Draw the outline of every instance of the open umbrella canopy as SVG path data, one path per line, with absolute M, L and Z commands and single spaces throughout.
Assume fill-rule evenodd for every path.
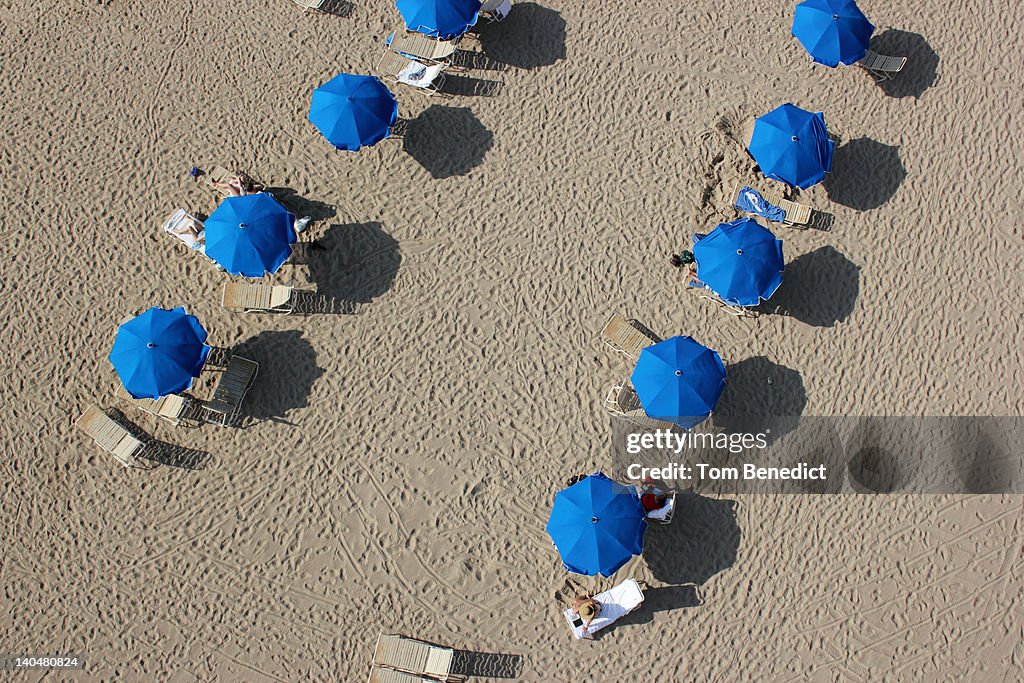
M 601 574 L 609 577 L 633 556 L 642 553 L 644 535 L 647 529 L 646 514 L 634 489 L 614 482 L 598 471 L 556 494 L 554 504 L 546 527 L 568 571 L 585 575 Z
M 398 117 L 398 103 L 394 96 L 377 77 L 363 75 L 340 74 L 318 88 L 313 93 L 308 119 L 332 145 L 339 149 L 355 151 L 364 146 L 371 146 L 388 136 Z
M 828 137 L 823 114 L 810 112 L 787 103 L 758 118 L 755 122 L 754 129 L 748 149 L 766 176 L 799 188 L 805 189 L 822 181 L 826 173 L 831 170 L 834 144 Z
M 693 253 L 697 264 L 698 277 L 726 302 L 741 306 L 755 306 L 763 299 L 768 299 L 781 284 L 784 265 L 782 242 L 769 230 L 750 218 L 743 218 L 732 222 L 719 224 L 714 230 L 694 245 Z
M 446 40 L 463 35 L 470 27 L 476 23 L 481 6 L 481 0 L 396 0 L 396 5 L 405 22 L 408 29 L 439 39 Z
M 840 63 L 847 65 L 853 64 L 865 56 L 874 28 L 853 0 L 805 0 L 796 6 L 791 34 L 804 46 L 815 62 L 834 68 Z
M 256 194 L 225 198 L 205 222 L 206 255 L 213 259 L 231 274 L 257 278 L 269 273 L 275 273 L 291 254 L 291 245 L 298 239 L 294 229 L 294 216 L 290 213 L 269 194 L 261 192 Z
M 718 353 L 700 344 L 688 336 L 677 336 L 643 349 L 631 377 L 631 382 L 647 415 L 653 418 L 670 421 L 686 429 L 692 428 L 708 417 L 714 409 L 724 387 L 726 374 L 725 366 Z
M 203 367 L 211 348 L 204 343 L 208 335 L 196 317 L 186 314 L 184 307 L 168 309 L 154 307 L 119 326 L 112 349 L 108 357 L 126 390 L 136 398 L 158 398 L 188 389 Z

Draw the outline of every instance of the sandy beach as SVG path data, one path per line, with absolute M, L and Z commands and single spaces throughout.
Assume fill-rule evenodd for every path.
M 646 584 L 644 606 L 593 641 L 573 641 L 554 596 L 566 574 L 544 529 L 554 496 L 569 476 L 621 465 L 615 423 L 601 401 L 633 368 L 599 339 L 613 313 L 637 319 L 660 336 L 691 335 L 738 368 L 723 397 L 733 414 L 804 416 L 1024 416 L 1021 338 L 1024 203 L 1021 199 L 1022 18 L 1013 5 L 995 2 L 859 2 L 876 27 L 874 49 L 910 58 L 897 80 L 880 85 L 859 68 L 815 66 L 790 32 L 793 3 L 651 3 L 517 2 L 505 21 L 481 27 L 468 73 L 448 76 L 446 97 L 394 87 L 409 133 L 353 154 L 332 149 L 307 120 L 311 91 L 340 72 L 372 74 L 388 34 L 402 25 L 393 2 L 363 2 L 337 14 L 305 15 L 293 3 L 7 0 L 0 3 L 3 231 L 8 257 L 2 276 L 3 412 L 0 653 L 80 653 L 88 664 L 81 672 L 20 672 L 8 680 L 153 681 L 365 681 L 380 632 L 401 633 L 457 649 L 470 681 L 1015 681 L 1024 669 L 1024 501 L 1020 488 L 966 488 L 963 493 L 863 495 L 845 472 L 831 495 L 684 494 L 671 525 L 649 529 L 644 553 L 618 572 Z M 730 199 L 751 165 L 736 137 L 744 122 L 785 102 L 821 112 L 842 141 L 827 181 L 800 193 L 829 229 L 771 228 L 784 242 L 787 276 L 766 313 L 738 320 L 688 292 L 668 261 L 694 234 L 737 216 Z M 209 215 L 218 199 L 189 169 L 244 168 L 316 221 L 309 233 L 326 249 L 277 276 L 334 304 L 331 314 L 280 316 L 235 313 L 220 306 L 225 275 L 160 231 L 161 222 L 178 207 Z M 117 377 L 107 358 L 119 322 L 152 306 L 186 306 L 210 332 L 209 342 L 258 360 L 259 374 L 243 405 L 243 428 L 176 428 L 114 398 Z M 189 465 L 126 471 L 73 426 L 88 404 L 113 407 L 154 438 L 189 449 Z M 599 591 L 615 581 L 582 578 Z

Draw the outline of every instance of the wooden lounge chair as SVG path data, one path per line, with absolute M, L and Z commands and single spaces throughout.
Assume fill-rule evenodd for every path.
M 427 676 L 442 681 L 456 680 L 461 677 L 453 677 L 451 672 L 454 650 L 399 635 L 380 634 L 376 645 L 373 663 L 376 666 L 394 669 L 416 675 Z
M 893 79 L 902 69 L 905 65 L 907 61 L 907 57 L 896 57 L 881 55 L 870 50 L 867 50 L 865 56 L 859 61 L 856 64 L 866 70 L 878 81 Z
M 86 433 L 102 448 L 108 452 L 125 467 L 132 467 L 137 465 L 137 459 L 146 449 L 146 444 L 131 433 L 122 425 L 111 418 L 102 410 L 98 406 L 90 405 L 85 412 L 76 422 L 76 426 Z
M 627 320 L 615 313 L 602 331 L 602 340 L 614 350 L 624 354 L 634 360 L 638 360 L 641 351 L 645 348 L 663 340 L 648 333 L 640 327 L 636 320 Z
M 443 63 L 437 63 L 427 64 L 413 60 L 388 48 L 377 66 L 377 70 L 383 77 L 392 82 L 405 84 L 431 95 L 437 92 L 444 80 L 444 70 L 448 67 Z
M 232 175 L 227 169 L 221 166 L 216 166 L 206 174 L 206 182 L 209 188 L 215 192 L 223 196 L 229 196 L 222 188 L 216 186 L 215 183 L 224 183 Z
M 291 313 L 294 309 L 293 293 L 294 289 L 289 286 L 244 282 L 228 282 L 224 285 L 222 304 L 225 308 L 250 312 Z
M 157 399 L 143 398 L 137 399 L 130 394 L 120 383 L 114 395 L 119 399 L 126 400 L 142 410 L 172 423 L 178 425 L 182 417 L 193 404 L 192 398 L 175 394 L 171 394 Z
M 371 670 L 368 683 L 438 683 L 437 679 L 425 677 L 396 670 L 374 666 Z
M 456 52 L 459 39 L 454 39 L 445 41 L 434 39 L 422 34 L 414 32 L 396 32 L 392 38 L 389 46 L 392 51 L 410 58 L 432 63 L 439 63 L 444 62 Z
M 312 12 L 325 13 L 324 6 L 331 0 L 292 0 L 298 5 L 303 8 L 304 13 L 308 14 Z
M 643 429 L 671 429 L 674 424 L 664 421 L 656 420 L 647 415 L 633 387 L 628 384 L 612 386 L 603 402 L 605 406 L 612 414 L 625 420 Z
M 796 226 L 803 226 L 809 224 L 813 210 L 812 207 L 784 199 L 780 193 L 771 191 L 765 191 L 757 190 L 764 200 L 782 209 L 785 215 L 781 222 L 785 225 Z M 735 207 L 739 198 L 739 194 L 746 185 L 741 183 L 732 194 L 732 202 Z
M 238 413 L 245 395 L 255 379 L 259 367 L 257 362 L 237 356 L 232 356 L 227 367 L 221 376 L 215 388 L 213 398 L 203 403 L 202 407 L 208 414 L 208 420 L 224 426 Z

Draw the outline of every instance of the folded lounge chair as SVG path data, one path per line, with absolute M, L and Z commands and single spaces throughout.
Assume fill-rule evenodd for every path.
M 97 406 L 91 404 L 83 415 L 76 421 L 76 426 L 88 435 L 102 448 L 111 454 L 125 467 L 132 467 L 138 464 L 136 459 L 146 450 L 146 444 L 137 438 L 122 425 L 111 418 Z
M 222 425 L 227 425 L 228 421 L 237 414 L 245 395 L 255 379 L 259 366 L 255 361 L 232 355 L 215 388 L 213 398 L 203 403 L 202 407 L 208 414 L 209 421 Z
M 395 32 L 389 39 L 389 46 L 391 50 L 399 54 L 415 60 L 422 60 L 427 62 L 438 63 L 445 61 L 456 52 L 459 40 L 437 40 L 416 32 L 407 32 L 403 33 Z
M 226 282 L 224 287 L 222 298 L 223 308 L 253 312 L 291 313 L 294 309 L 293 302 L 293 288 L 289 286 L 244 282 Z
M 641 350 L 662 340 L 642 329 L 636 320 L 627 320 L 615 313 L 602 331 L 602 340 L 615 350 L 626 355 L 633 360 L 638 360 Z
M 585 630 L 582 619 L 570 609 L 564 610 L 564 615 L 569 624 L 575 639 L 581 639 L 591 635 L 609 626 L 614 622 L 638 608 L 644 601 L 643 593 L 638 583 L 633 579 L 629 579 L 609 590 L 593 596 L 596 601 L 601 605 L 600 612 Z
M 781 217 L 774 211 L 765 207 L 764 211 L 753 211 L 752 203 L 757 201 L 757 197 L 743 191 L 754 189 L 744 185 L 740 185 L 733 194 L 733 205 L 745 212 L 760 216 L 786 225 L 799 226 L 807 225 L 810 221 L 813 209 L 809 206 L 786 200 L 779 193 L 755 190 L 762 200 L 780 209 L 782 213 Z
M 878 81 L 893 79 L 902 69 L 905 65 L 907 61 L 907 57 L 896 57 L 881 55 L 867 50 L 865 56 L 856 64 L 870 73 Z
M 129 401 L 134 405 L 144 411 L 177 425 L 182 417 L 193 404 L 192 398 L 175 394 L 168 395 L 155 400 L 148 398 L 135 399 L 123 386 L 119 384 L 115 394 L 117 398 Z
M 377 71 L 387 79 L 393 82 L 406 84 L 430 94 L 436 93 L 443 82 L 446 65 L 442 63 L 426 64 L 411 59 L 388 48 L 377 66 Z
M 451 672 L 454 650 L 433 645 L 417 640 L 398 635 L 380 634 L 376 645 L 373 663 L 377 666 L 395 669 L 408 673 L 426 676 L 443 681 L 453 680 Z
M 438 680 L 434 678 L 429 678 L 392 669 L 374 666 L 371 670 L 368 683 L 438 683 Z

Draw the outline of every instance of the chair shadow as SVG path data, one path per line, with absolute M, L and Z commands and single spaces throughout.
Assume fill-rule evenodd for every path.
M 848 478 L 853 489 L 859 493 L 894 493 L 913 483 L 924 465 L 923 471 L 927 474 L 934 468 L 934 463 L 923 463 L 921 459 L 922 430 L 906 423 L 894 430 L 892 421 L 882 417 L 865 416 L 858 419 L 848 439 L 846 449 Z
M 402 140 L 404 150 L 436 179 L 452 177 L 464 175 L 483 162 L 485 155 L 493 144 L 493 133 L 484 126 L 470 109 L 433 105 L 409 122 L 408 129 Z
M 467 50 L 461 49 L 456 51 L 451 59 L 452 66 L 469 71 L 474 71 L 478 70 L 487 71 L 497 71 L 501 72 L 509 70 L 509 65 L 490 58 L 483 52 L 475 50 Z
M 937 68 L 940 61 L 939 56 L 922 35 L 916 33 L 894 29 L 890 29 L 871 38 L 870 49 L 881 54 L 897 57 L 907 57 L 907 61 L 903 69 L 893 79 L 878 81 L 878 87 L 888 96 L 897 98 L 908 97 L 919 98 L 937 79 Z
M 317 242 L 322 247 L 308 263 L 310 277 L 317 285 L 316 295 L 299 295 L 309 297 L 308 304 L 326 307 L 322 312 L 353 314 L 362 306 L 385 293 L 391 288 L 401 263 L 401 255 L 398 242 L 384 231 L 380 222 L 331 225 Z
M 713 426 L 729 433 L 765 433 L 769 445 L 798 427 L 800 418 L 807 404 L 807 396 L 800 372 L 778 364 L 763 356 L 755 356 L 727 366 L 726 386 L 711 418 Z
M 691 491 L 679 492 L 676 498 L 676 509 L 672 522 L 660 529 L 655 542 L 645 544 L 643 556 L 654 578 L 667 584 L 700 586 L 717 574 L 729 568 L 735 563 L 742 536 L 735 513 L 738 503 L 732 500 L 705 497 Z M 679 599 L 679 594 L 666 593 L 666 600 Z
M 458 75 L 448 75 L 440 88 L 441 93 L 452 96 L 464 96 L 493 97 L 500 93 L 504 86 L 503 82 Z
M 806 226 L 794 226 L 826 232 L 831 231 L 835 223 L 835 215 L 830 213 L 816 209 L 812 209 L 811 217 Z
M 298 218 L 308 215 L 315 222 L 326 220 L 337 215 L 335 206 L 315 200 L 308 199 L 298 194 L 294 189 L 282 186 L 267 187 L 265 191 L 270 194 L 290 212 Z
M 160 465 L 192 470 L 202 470 L 208 467 L 211 457 L 209 452 L 193 449 L 163 441 L 155 438 L 127 417 L 125 413 L 116 407 L 103 411 L 146 445 L 146 449 L 139 457 L 152 463 L 150 468 Z
M 252 386 L 246 394 L 241 407 L 241 413 L 252 419 L 282 421 L 289 411 L 308 406 L 308 397 L 314 383 L 325 371 L 317 365 L 317 354 L 310 342 L 305 339 L 301 330 L 264 331 L 234 347 L 234 352 L 239 355 L 257 361 L 261 366 Z
M 769 300 L 760 304 L 759 311 L 763 313 L 790 316 L 809 325 L 820 327 L 831 327 L 846 320 L 853 312 L 859 292 L 860 268 L 832 246 L 826 246 L 798 257 L 786 265 L 782 284 Z
M 880 207 L 895 194 L 907 174 L 899 155 L 899 148 L 863 137 L 854 139 L 835 149 L 832 172 L 826 175 L 824 186 L 831 201 L 859 211 L 865 211 Z
M 331 15 L 343 18 L 351 17 L 355 13 L 356 5 L 348 0 L 327 0 L 316 10 L 309 13 L 314 14 L 322 14 Z
M 646 624 L 652 622 L 655 613 L 671 611 L 702 606 L 704 602 L 697 585 L 688 584 L 683 585 L 648 588 L 644 591 L 644 602 L 639 609 L 623 617 L 611 628 L 603 630 L 593 634 L 592 638 L 596 641 L 626 626 Z
M 497 62 L 524 69 L 532 69 L 551 65 L 566 58 L 566 22 L 558 12 L 531 2 L 515 4 L 511 12 L 503 21 L 482 26 L 479 33 L 480 43 L 487 57 Z
M 462 650 L 454 650 L 451 672 L 455 675 L 466 677 L 475 676 L 502 679 L 512 679 L 517 678 L 521 675 L 523 664 L 523 656 L 511 654 L 474 652 Z
M 162 465 L 184 469 L 195 470 L 207 469 L 212 455 L 208 452 L 165 442 L 157 441 L 156 446 L 153 450 L 145 452 L 144 457 Z

